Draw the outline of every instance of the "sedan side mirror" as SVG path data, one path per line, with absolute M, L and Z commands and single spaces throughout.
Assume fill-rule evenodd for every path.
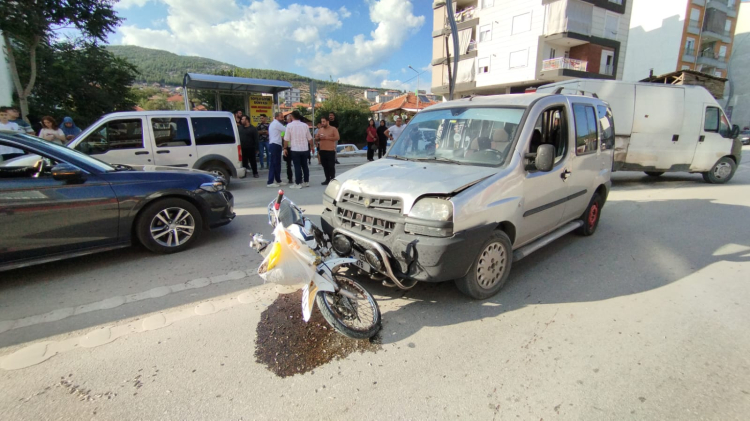
M 555 155 L 555 149 L 553 145 L 547 144 L 543 144 L 538 147 L 536 154 L 535 165 L 536 169 L 540 171 L 547 172 L 551 171 L 553 167 Z
M 56 180 L 63 181 L 82 181 L 84 176 L 84 172 L 79 168 L 70 164 L 65 163 L 61 163 L 52 167 L 51 172 L 52 178 Z
M 733 125 L 732 128 L 730 135 L 730 138 L 733 139 L 737 138 L 739 136 L 740 132 L 740 127 L 737 125 Z

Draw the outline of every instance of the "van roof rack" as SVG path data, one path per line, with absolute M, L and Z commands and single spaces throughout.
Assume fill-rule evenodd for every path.
M 575 90 L 582 95 L 590 94 L 593 98 L 597 98 L 598 100 L 598 96 L 596 93 L 583 91 L 584 90 Z M 565 86 L 559 86 L 554 92 L 554 94 L 561 94 L 562 92 L 565 88 Z

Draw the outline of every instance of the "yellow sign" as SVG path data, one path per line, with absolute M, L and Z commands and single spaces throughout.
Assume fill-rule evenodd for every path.
M 249 113 L 251 119 L 251 123 L 256 126 L 260 123 L 260 115 L 264 114 L 268 117 L 267 122 L 272 121 L 273 111 L 273 96 L 251 95 L 249 98 L 249 104 L 250 108 Z

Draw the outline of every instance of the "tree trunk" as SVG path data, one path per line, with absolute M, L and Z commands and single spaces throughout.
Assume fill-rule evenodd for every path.
M 36 51 L 40 41 L 40 36 L 34 36 L 32 42 L 29 47 L 30 65 L 30 77 L 27 85 L 24 90 L 18 72 L 10 37 L 6 32 L 2 32 L 7 52 L 8 60 L 11 73 L 11 77 L 17 94 L 19 98 L 19 106 L 22 118 L 26 121 L 30 123 L 28 119 L 28 99 L 34 86 L 37 72 Z

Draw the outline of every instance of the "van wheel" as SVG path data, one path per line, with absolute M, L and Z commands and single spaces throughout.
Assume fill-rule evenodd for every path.
M 733 176 L 736 170 L 736 166 L 735 161 L 728 157 L 722 157 L 710 171 L 702 173 L 704 181 L 713 184 L 722 184 L 728 182 Z
M 503 231 L 494 231 L 490 237 L 483 246 L 482 251 L 476 258 L 469 271 L 465 276 L 455 281 L 457 288 L 464 294 L 475 299 L 484 300 L 497 294 L 506 282 L 511 268 L 512 258 L 512 252 L 511 241 Z
M 201 170 L 209 172 L 222 177 L 225 181 L 228 187 L 230 183 L 231 176 L 230 172 L 223 166 L 216 164 L 212 164 L 204 168 Z
M 154 252 L 167 254 L 181 251 L 191 246 L 200 235 L 203 225 L 201 214 L 195 206 L 185 200 L 176 198 L 167 198 L 151 203 L 142 211 L 136 222 L 136 233 L 139 240 L 145 247 Z
M 580 219 L 583 223 L 583 226 L 576 231 L 579 235 L 588 236 L 593 235 L 597 229 L 601 214 L 603 203 L 602 199 L 599 193 L 595 193 L 588 207 Z
M 664 172 L 663 172 L 645 171 L 645 174 L 651 177 L 658 177 L 664 174 Z

